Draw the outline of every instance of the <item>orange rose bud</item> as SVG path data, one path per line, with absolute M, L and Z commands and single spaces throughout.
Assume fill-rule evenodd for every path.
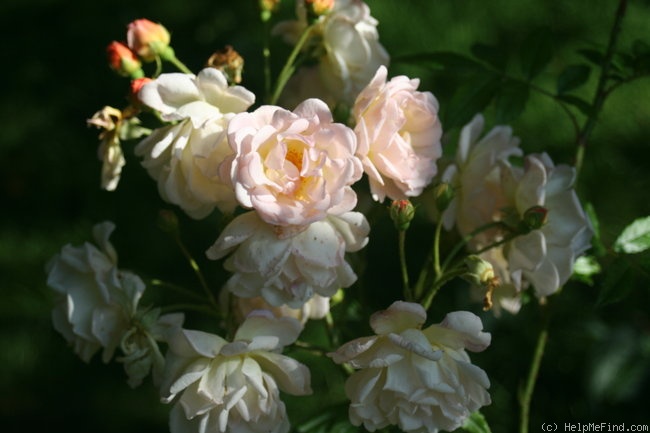
M 107 46 L 107 54 L 109 66 L 121 76 L 129 76 L 134 77 L 141 76 L 142 72 L 141 67 L 141 62 L 131 50 L 125 44 L 115 41 Z
M 130 86 L 130 92 L 129 97 L 132 104 L 136 106 L 140 106 L 141 102 L 139 98 L 139 92 L 144 85 L 148 83 L 154 81 L 150 78 L 146 77 L 141 77 L 143 78 L 138 78 L 131 81 Z
M 153 61 L 157 56 L 164 58 L 170 49 L 169 45 L 170 41 L 170 35 L 166 28 L 160 24 L 155 23 L 147 19 L 138 19 L 129 24 L 127 30 L 127 42 L 129 47 L 132 50 L 145 61 Z
M 327 14 L 334 8 L 335 0 L 304 0 L 305 5 L 310 16 L 317 17 Z

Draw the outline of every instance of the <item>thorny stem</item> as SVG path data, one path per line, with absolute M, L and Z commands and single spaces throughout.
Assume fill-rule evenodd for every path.
M 278 77 L 275 89 L 269 102 L 271 105 L 276 104 L 287 82 L 293 73 L 294 71 L 295 61 L 302 48 L 309 39 L 314 25 L 310 25 L 304 30 L 289 56 L 285 64 Z
M 617 9 L 615 19 L 610 35 L 608 44 L 601 67 L 601 71 L 593 102 L 591 106 L 592 110 L 582 129 L 580 131 L 577 137 L 577 150 L 575 159 L 576 177 L 579 175 L 583 162 L 588 139 L 596 124 L 598 115 L 601 110 L 607 95 L 606 84 L 607 84 L 609 72 L 612 62 L 618 37 L 621 31 L 622 23 L 627 7 L 627 0 L 620 0 Z

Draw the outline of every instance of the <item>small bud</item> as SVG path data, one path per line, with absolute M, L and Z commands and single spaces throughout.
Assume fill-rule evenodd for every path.
M 262 21 L 267 22 L 271 17 L 272 13 L 276 11 L 278 8 L 281 0 L 259 0 L 259 6 L 260 8 Z
M 225 75 L 229 83 L 239 84 L 242 79 L 242 73 L 244 65 L 244 59 L 229 44 L 223 49 L 216 52 L 208 59 L 206 67 L 212 67 L 222 71 Z
M 472 284 L 479 286 L 483 286 L 489 283 L 495 276 L 494 269 L 491 263 L 483 259 L 476 255 L 471 255 L 466 257 L 464 261 L 468 271 L 463 277 Z
M 138 19 L 129 24 L 127 30 L 127 40 L 129 48 L 132 50 L 145 61 L 153 61 L 156 57 L 160 57 L 164 58 L 169 57 L 169 52 L 170 35 L 166 28 L 160 24 L 158 24 L 146 19 Z
M 114 41 L 108 45 L 106 50 L 107 52 L 108 62 L 110 67 L 121 76 L 129 77 L 137 77 L 143 75 L 141 62 L 136 56 L 134 52 L 130 50 L 127 46 L 122 43 Z
M 453 199 L 455 195 L 454 191 L 451 185 L 445 182 L 441 182 L 434 187 L 433 191 L 435 200 L 436 208 L 441 214 L 446 210 Z
M 129 100 L 130 100 L 132 105 L 139 108 L 142 103 L 139 97 L 139 93 L 142 87 L 146 84 L 153 81 L 151 78 L 145 77 L 141 77 L 143 78 L 138 78 L 131 81 L 130 86 Z
M 309 16 L 316 18 L 327 14 L 334 8 L 335 0 L 304 0 L 305 5 Z
M 170 210 L 160 210 L 157 223 L 159 228 L 164 232 L 169 233 L 177 233 L 179 224 L 178 219 L 174 212 Z
M 394 223 L 397 230 L 404 231 L 408 229 L 412 220 L 413 220 L 415 213 L 415 208 L 409 200 L 396 200 L 391 203 L 390 209 L 390 216 Z
M 541 206 L 532 206 L 531 208 L 527 209 L 524 213 L 522 220 L 524 227 L 529 231 L 539 229 L 547 223 L 548 219 L 548 210 Z

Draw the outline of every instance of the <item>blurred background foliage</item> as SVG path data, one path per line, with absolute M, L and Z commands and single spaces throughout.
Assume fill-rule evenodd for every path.
M 122 432 L 166 431 L 168 407 L 160 404 L 151 383 L 130 391 L 119 363 L 103 365 L 97 356 L 87 365 L 80 361 L 50 325 L 51 296 L 45 284 L 44 264 L 66 243 L 80 244 L 91 239 L 91 225 L 109 218 L 118 224 L 113 237 L 123 268 L 132 268 L 139 273 L 194 285 L 193 276 L 173 242 L 155 226 L 158 210 L 169 207 L 158 198 L 155 187 L 126 145 L 127 165 L 117 192 L 100 191 L 97 131 L 86 127 L 85 120 L 104 105 L 124 106 L 128 83 L 107 68 L 104 50 L 109 41 L 124 39 L 126 23 L 144 17 L 163 23 L 172 33 L 172 44 L 179 58 L 196 72 L 212 52 L 230 43 L 245 57 L 244 85 L 261 95 L 261 30 L 255 1 L 185 0 L 97 0 L 89 3 L 70 0 L 4 0 L 0 5 L 0 32 L 3 43 L 2 94 L 0 101 L 0 293 L 0 416 L 4 431 Z M 647 396 L 650 391 L 650 338 L 648 257 L 643 254 L 626 259 L 631 265 L 608 278 L 608 266 L 616 261 L 610 254 L 602 258 L 606 273 L 595 277 L 592 285 L 574 281 L 549 301 L 551 313 L 550 337 L 532 404 L 530 429 L 536 432 L 541 422 L 647 422 Z M 569 65 L 589 65 L 591 71 L 570 94 L 591 102 L 600 72 L 578 50 L 605 51 L 617 2 L 601 0 L 544 1 L 540 0 L 367 0 L 379 24 L 380 39 L 394 59 L 424 52 L 453 52 L 472 59 L 488 50 L 507 74 L 522 78 L 521 59 L 545 48 L 530 34 L 542 30 L 550 40 L 551 57 L 531 82 L 555 94 L 558 77 Z M 650 151 L 650 78 L 620 86 L 606 101 L 588 146 L 578 188 L 582 202 L 591 203 L 600 221 L 602 240 L 607 247 L 634 218 L 650 215 Z M 483 410 L 494 432 L 514 431 L 518 423 L 517 390 L 525 378 L 541 323 L 540 309 L 530 303 L 516 317 L 505 314 L 498 320 L 480 310 L 480 304 L 471 304 L 494 337 L 490 349 L 472 357 L 491 377 L 493 404 Z M 575 133 L 567 116 L 553 99 L 533 90 L 517 113 L 504 113 L 497 108 L 501 87 L 487 98 L 485 112 L 489 124 L 506 117 L 527 152 L 548 151 L 556 163 L 574 163 Z M 364 277 L 350 291 L 362 299 L 348 319 L 367 329 L 367 313 L 385 307 L 399 295 L 400 285 L 395 234 L 381 205 L 370 216 L 373 226 L 370 245 L 355 260 L 364 265 Z M 402 73 L 422 79 L 421 89 L 431 90 L 440 100 L 447 155 L 452 155 L 464 114 L 452 113 L 460 93 L 476 88 L 475 77 L 433 64 L 393 61 L 391 75 Z M 650 1 L 631 0 L 618 43 L 619 51 L 632 54 L 636 39 L 650 44 Z M 202 252 L 216 239 L 218 222 L 214 217 L 198 223 L 181 216 L 183 235 L 212 278 L 223 278 L 217 265 L 205 263 Z M 433 227 L 425 212 L 420 212 L 407 240 L 411 269 L 421 265 Z M 438 322 L 447 311 L 469 305 L 465 287 L 445 287 L 430 310 L 430 321 Z M 314 397 L 290 413 L 297 424 L 307 423 L 323 402 Z M 328 365 L 322 365 L 323 373 L 314 375 L 319 387 L 333 387 L 339 380 Z M 279 40 L 273 40 L 276 68 L 289 50 Z M 338 429 L 335 419 L 323 423 L 325 431 Z M 284 2 L 280 15 L 291 17 L 292 8 Z M 335 394 L 326 401 L 340 403 L 343 396 Z M 575 109 L 580 126 L 586 118 Z M 608 284 L 610 295 L 604 298 L 601 291 Z M 318 323 L 307 332 L 319 333 Z M 344 420 L 346 409 L 342 404 L 339 411 Z

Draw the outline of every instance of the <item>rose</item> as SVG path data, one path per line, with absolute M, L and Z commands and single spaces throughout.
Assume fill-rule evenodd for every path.
M 324 220 L 313 223 L 298 230 L 270 225 L 262 220 L 256 212 L 249 212 L 235 218 L 223 231 L 215 243 L 207 252 L 208 257 L 215 260 L 232 253 L 224 264 L 225 268 L 235 274 L 227 281 L 226 288 L 236 295 L 247 298 L 261 296 L 273 306 L 287 305 L 292 308 L 300 308 L 316 294 L 325 297 L 332 297 L 339 288 L 348 287 L 356 281 L 356 275 L 345 259 L 345 253 L 360 250 L 368 241 L 369 224 L 362 213 L 350 212 L 337 216 L 330 216 Z
M 137 155 L 145 157 L 142 164 L 153 178 L 157 180 L 160 194 L 164 200 L 178 205 L 190 216 L 197 219 L 205 217 L 216 207 L 223 212 L 232 212 L 237 204 L 229 179 L 223 179 L 219 174 L 219 166 L 231 152 L 226 136 L 227 125 L 234 113 L 246 110 L 254 101 L 254 95 L 241 86 L 229 86 L 222 72 L 212 68 L 205 68 L 197 76 L 175 73 L 162 75 L 152 82 L 145 84 L 139 92 L 141 102 L 159 112 L 164 120 L 177 123 L 154 130 L 151 135 L 138 144 L 135 150 Z
M 127 30 L 127 41 L 129 48 L 139 55 L 144 61 L 153 61 L 156 56 L 159 56 L 169 49 L 170 35 L 166 28 L 160 24 L 155 23 L 147 19 L 139 19 L 129 23 Z
M 129 272 L 117 270 L 117 254 L 108 239 L 115 227 L 113 223 L 105 222 L 95 226 L 92 231 L 99 248 L 89 243 L 76 247 L 68 244 L 48 262 L 46 269 L 48 273 L 47 283 L 57 294 L 57 304 L 52 313 L 54 327 L 74 348 L 75 353 L 87 363 L 98 350 L 104 348 L 102 358 L 105 363 L 110 360 L 122 337 L 131 326 L 131 321 L 135 314 L 138 302 L 145 288 L 144 284 L 138 276 Z
M 170 418 L 171 433 L 187 432 L 191 429 L 201 432 L 258 432 L 285 433 L 290 429 L 284 404 L 280 399 L 279 390 L 295 395 L 311 394 L 310 373 L 307 367 L 291 358 L 278 353 L 284 346 L 295 342 L 302 328 L 294 318 L 275 319 L 269 312 L 255 311 L 241 325 L 230 343 L 218 336 L 200 331 L 180 329 L 169 338 L 169 351 L 166 358 L 164 381 L 161 387 L 164 401 L 168 403 L 178 397 Z
M 356 121 L 355 131 L 358 141 L 357 155 L 361 158 L 365 171 L 368 175 L 373 198 L 378 201 L 383 201 L 386 196 L 396 200 L 419 195 L 430 182 L 437 171 L 436 161 L 442 154 L 440 139 L 442 130 L 437 114 L 438 102 L 430 92 L 422 92 L 416 91 L 420 81 L 402 76 L 395 77 L 386 83 L 387 73 L 386 67 L 380 66 L 372 80 L 357 97 L 353 109 L 353 115 Z
M 333 122 L 332 115 L 325 103 L 316 99 L 310 99 L 303 102 L 292 112 L 276 106 L 263 106 L 250 113 L 240 113 L 231 120 L 228 127 L 228 138 L 233 154 L 224 162 L 222 176 L 230 175 L 237 199 L 242 206 L 255 209 L 263 220 L 271 224 L 283 226 L 303 226 L 323 219 L 328 215 L 337 215 L 351 210 L 356 204 L 356 195 L 350 186 L 360 178 L 362 173 L 361 161 L 354 156 L 356 141 L 353 131 L 345 125 Z
M 404 432 L 433 433 L 442 430 L 452 431 L 461 426 L 471 413 L 490 403 L 490 397 L 486 390 L 490 384 L 485 372 L 471 363 L 465 350 L 482 351 L 490 344 L 490 334 L 482 332 L 482 324 L 479 318 L 470 312 L 462 311 L 449 313 L 440 325 L 432 325 L 425 329 L 420 329 L 426 319 L 426 312 L 420 304 L 397 301 L 386 310 L 375 313 L 370 320 L 371 327 L 377 335 L 357 339 L 344 344 L 335 352 L 328 354 L 336 363 L 348 363 L 354 368 L 360 370 L 351 375 L 345 385 L 346 394 L 351 400 L 349 411 L 350 421 L 357 426 L 363 424 L 367 430 L 372 431 L 396 424 Z

